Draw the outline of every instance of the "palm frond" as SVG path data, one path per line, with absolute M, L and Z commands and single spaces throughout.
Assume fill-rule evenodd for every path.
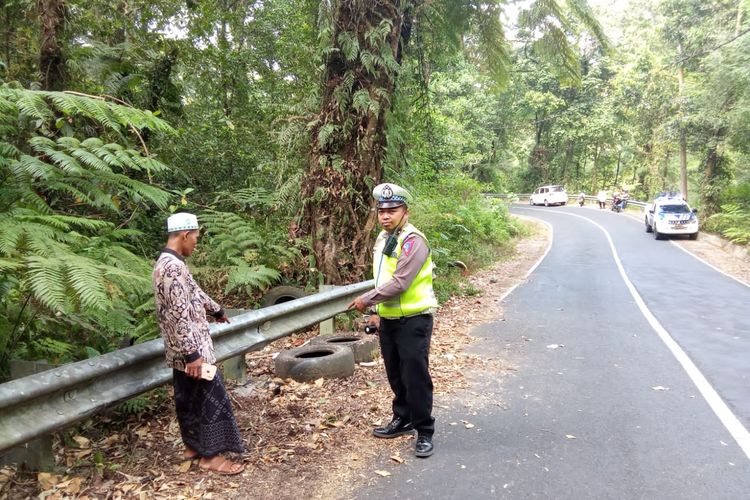
M 605 52 L 610 51 L 611 44 L 602 27 L 588 4 L 587 0 L 566 0 L 568 7 L 572 13 L 583 25 L 587 30 L 591 32 Z
M 552 24 L 548 24 L 542 37 L 533 42 L 532 46 L 535 54 L 544 60 L 550 63 L 551 67 L 556 71 L 561 79 L 569 83 L 573 83 L 580 82 L 581 71 L 578 55 L 570 44 L 563 30 Z
M 491 76 L 498 86 L 503 87 L 507 85 L 511 68 L 510 48 L 507 42 L 502 24 L 500 21 L 500 9 L 495 8 L 491 8 L 491 12 L 482 12 L 482 15 L 478 17 L 476 21 L 478 33 L 479 50 L 485 60 Z

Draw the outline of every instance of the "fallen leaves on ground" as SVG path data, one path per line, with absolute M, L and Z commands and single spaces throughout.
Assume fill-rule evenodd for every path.
M 239 458 L 247 465 L 243 474 L 229 477 L 202 471 L 193 460 L 185 460 L 171 395 L 149 412 L 133 416 L 110 412 L 96 416 L 65 435 L 58 432 L 54 455 L 61 474 L 32 474 L 9 467 L 0 468 L 0 498 L 34 498 L 44 492 L 45 498 L 145 498 L 152 499 L 237 498 L 343 498 L 374 480 L 372 474 L 385 477 L 392 474 L 383 468 L 408 463 L 400 454 L 413 452 L 414 435 L 388 440 L 373 439 L 371 429 L 390 420 L 391 394 L 381 360 L 359 365 L 351 378 L 301 383 L 276 377 L 273 367 L 274 353 L 306 343 L 317 331 L 295 333 L 246 356 L 250 383 L 243 386 L 227 384 L 240 430 L 248 451 Z M 490 360 L 465 352 L 465 347 L 475 340 L 468 333 L 474 325 L 501 319 L 501 296 L 521 279 L 546 248 L 546 229 L 519 243 L 515 257 L 471 277 L 470 285 L 482 292 L 478 295 L 451 299 L 442 305 L 436 316 L 431 348 L 431 371 L 436 392 L 436 405 L 457 391 L 469 387 L 464 374 L 474 370 L 497 370 L 500 374 L 509 367 L 500 360 Z M 462 422 L 468 430 L 475 426 L 469 422 Z

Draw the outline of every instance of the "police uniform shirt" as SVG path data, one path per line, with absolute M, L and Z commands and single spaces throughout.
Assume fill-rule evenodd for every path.
M 391 279 L 386 282 L 381 284 L 371 291 L 361 296 L 361 298 L 367 308 L 400 295 L 409 288 L 430 254 L 430 250 L 424 239 L 418 234 L 412 233 L 403 241 L 401 254 L 398 259 L 396 269 Z

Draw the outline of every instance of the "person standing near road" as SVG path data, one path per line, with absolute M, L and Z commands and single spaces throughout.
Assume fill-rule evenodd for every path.
M 433 314 L 438 304 L 433 290 L 431 253 L 426 237 L 408 222 L 411 194 L 396 184 L 380 184 L 373 189 L 373 197 L 377 200 L 378 220 L 383 229 L 376 240 L 373 261 L 373 273 L 376 285 L 374 290 L 358 297 L 347 306 L 363 312 L 375 305 L 375 311 L 368 322 L 379 327 L 381 351 L 389 384 L 394 394 L 392 405 L 393 418 L 386 426 L 373 429 L 373 436 L 380 438 L 393 438 L 417 430 L 415 455 L 422 458 L 431 456 L 434 451 L 433 438 L 435 421 L 432 416 L 433 396 L 433 384 L 429 371 L 429 351 L 433 325 Z
M 222 307 L 212 300 L 195 282 L 185 262 L 185 258 L 191 255 L 197 244 L 200 230 L 196 216 L 188 213 L 177 213 L 167 219 L 168 242 L 157 259 L 152 276 L 158 322 L 164 343 L 167 365 L 173 369 L 173 382 L 176 414 L 185 448 L 184 459 L 200 458 L 199 466 L 205 470 L 225 474 L 239 474 L 245 469 L 244 464 L 232 461 L 221 455 L 227 452 L 243 453 L 244 449 L 234 415 L 220 373 L 211 380 L 201 379 L 203 363 L 214 364 L 216 360 L 206 314 L 210 314 L 218 322 L 225 323 L 229 321 Z
M 607 190 L 600 190 L 597 195 L 597 201 L 600 209 L 604 209 L 606 205 L 607 194 Z
M 584 206 L 585 202 L 585 194 L 584 192 L 580 192 L 577 199 L 579 206 Z

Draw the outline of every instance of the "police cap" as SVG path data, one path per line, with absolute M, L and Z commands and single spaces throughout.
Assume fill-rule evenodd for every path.
M 412 196 L 407 190 L 395 184 L 388 183 L 384 183 L 375 187 L 372 194 L 378 204 L 378 208 L 391 208 L 410 204 L 412 200 Z

